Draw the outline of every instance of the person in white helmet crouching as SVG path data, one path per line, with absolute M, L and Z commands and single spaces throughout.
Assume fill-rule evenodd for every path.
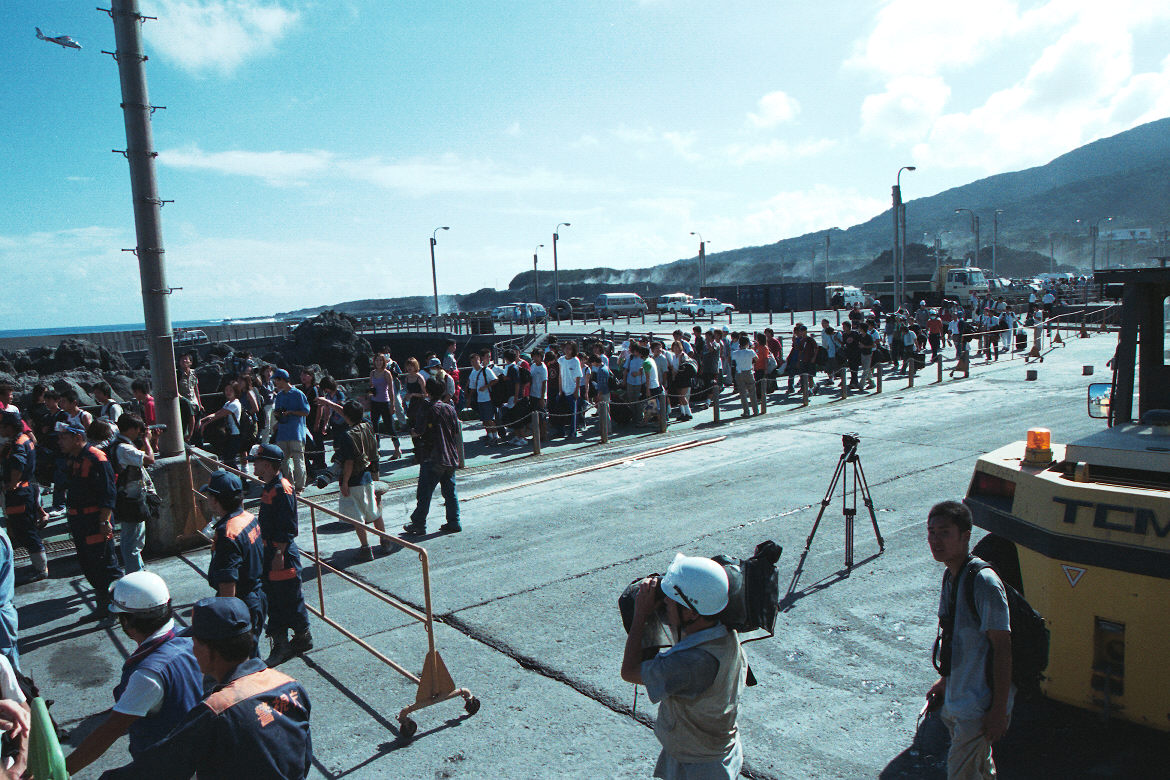
M 120 683 L 114 690 L 115 703 L 106 720 L 85 738 L 66 759 L 67 769 L 71 776 L 100 758 L 119 737 L 129 733 L 129 753 L 134 757 L 169 734 L 203 698 L 203 675 L 194 656 L 192 638 L 176 634 L 169 591 L 165 582 L 156 574 L 144 570 L 125 575 L 111 586 L 109 612 L 116 616 L 124 633 L 137 644 L 137 648 L 124 663 Z
M 724 568 L 710 559 L 678 554 L 662 577 L 646 577 L 638 588 L 632 625 L 627 638 L 621 672 L 624 681 L 645 686 L 650 699 L 659 705 L 654 733 L 663 747 L 653 776 L 667 779 L 737 778 L 743 765 L 743 751 L 737 727 L 738 702 L 746 683 L 747 663 L 737 635 L 717 619 L 728 603 L 729 582 Z M 643 660 L 643 638 L 648 624 L 663 606 L 665 621 L 674 636 L 675 644 L 648 660 Z

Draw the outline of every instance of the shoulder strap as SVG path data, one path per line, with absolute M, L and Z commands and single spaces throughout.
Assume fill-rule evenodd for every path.
M 979 614 L 974 592 L 975 580 L 979 572 L 987 568 L 992 568 L 989 563 L 974 556 L 970 556 L 965 569 L 966 576 L 964 586 L 964 593 L 967 604 L 973 615 L 978 619 Z

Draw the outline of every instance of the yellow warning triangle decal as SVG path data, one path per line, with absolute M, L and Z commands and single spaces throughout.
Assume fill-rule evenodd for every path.
M 1071 587 L 1076 587 L 1082 577 L 1085 573 L 1087 569 L 1066 565 L 1061 565 L 1061 566 Z

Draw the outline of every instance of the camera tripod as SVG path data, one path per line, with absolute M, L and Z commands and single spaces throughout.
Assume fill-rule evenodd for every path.
M 839 482 L 841 483 L 842 510 L 845 520 L 845 568 L 852 569 L 854 562 L 854 523 L 857 512 L 857 496 L 860 491 L 863 503 L 868 512 L 880 551 L 884 551 L 884 540 L 879 529 L 871 496 L 858 451 L 860 437 L 856 434 L 843 434 L 842 439 L 843 451 L 838 461 L 828 488 L 805 545 L 804 554 L 807 555 L 825 510 L 831 503 Z M 849 484 L 849 474 L 852 470 L 853 482 L 851 490 Z

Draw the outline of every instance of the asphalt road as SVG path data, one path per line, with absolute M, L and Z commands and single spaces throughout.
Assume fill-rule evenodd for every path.
M 647 724 L 655 709 L 618 678 L 624 640 L 615 600 L 627 582 L 665 568 L 675 553 L 749 555 L 757 542 L 772 538 L 786 549 L 779 565 L 784 606 L 773 637 L 746 646 L 758 684 L 745 693 L 741 717 L 748 776 L 787 778 L 940 778 L 945 745 L 936 728 L 915 729 L 923 694 L 934 678 L 929 659 L 941 571 L 925 544 L 925 511 L 938 500 L 963 497 L 976 457 L 1044 424 L 1063 442 L 1101 429 L 1085 414 L 1083 364 L 1103 374 L 1114 336 L 1071 341 L 1038 366 L 1039 381 L 1027 381 L 1021 361 L 984 367 L 967 380 L 903 389 L 888 384 L 883 395 L 771 408 L 766 416 L 711 425 L 707 416 L 665 435 L 629 435 L 606 447 L 593 442 L 559 446 L 540 458 L 473 454 L 473 468 L 459 474 L 464 533 L 428 537 L 438 648 L 455 681 L 482 700 L 482 710 L 469 717 L 455 700 L 417 712 L 418 734 L 409 745 L 397 741 L 395 716 L 416 694 L 410 682 L 317 620 L 314 651 L 281 667 L 304 683 L 312 698 L 316 777 L 647 777 L 659 749 Z M 24 664 L 56 703 L 52 711 L 74 741 L 99 722 L 129 647 L 126 638 L 79 620 L 92 609 L 92 594 L 64 561 L 54 563 L 53 579 L 18 590 Z M 1001 777 L 1098 776 L 1164 776 L 1166 737 L 1043 705 L 1021 710 L 999 751 Z M 421 668 L 427 642 L 419 624 L 329 574 L 323 581 L 327 613 L 412 670 Z M 842 449 L 840 434 L 855 430 L 886 550 L 880 554 L 868 518 L 858 517 L 854 569 L 844 570 L 844 530 L 839 497 L 826 511 L 798 581 L 788 587 Z M 419 560 L 406 549 L 365 564 L 354 560 L 355 536 L 339 522 L 318 529 L 322 555 L 363 581 L 416 605 L 423 602 Z M 170 583 L 181 612 L 210 591 L 201 576 L 209 555 L 203 550 L 149 564 Z M 412 506 L 411 467 L 401 466 L 382 506 L 389 527 L 399 526 Z M 626 457 L 674 443 L 718 440 L 680 452 L 633 460 Z M 124 741 L 96 766 L 108 768 L 126 759 Z M 315 605 L 317 583 L 310 570 L 304 589 Z M 302 545 L 311 548 L 308 518 L 302 513 Z M 617 461 L 606 468 L 566 476 L 566 472 Z M 442 509 L 436 496 L 431 525 L 441 523 Z

